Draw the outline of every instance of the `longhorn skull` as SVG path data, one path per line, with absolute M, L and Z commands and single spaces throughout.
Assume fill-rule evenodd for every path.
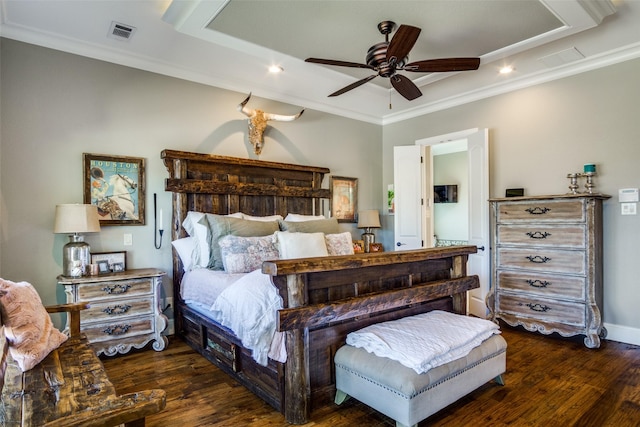
M 255 154 L 259 155 L 261 153 L 264 143 L 263 134 L 269 120 L 280 121 L 291 121 L 295 120 L 303 114 L 304 110 L 294 115 L 283 115 L 268 113 L 258 109 L 253 110 L 246 107 L 246 106 L 251 96 L 251 92 L 247 98 L 238 105 L 237 109 L 248 117 L 248 125 L 249 133 L 248 138 L 252 145 L 253 145 Z

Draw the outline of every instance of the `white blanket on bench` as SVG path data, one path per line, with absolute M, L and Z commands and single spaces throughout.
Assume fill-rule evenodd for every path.
M 498 325 L 488 320 L 441 311 L 433 311 L 426 313 L 372 325 L 348 334 L 346 341 L 351 346 L 362 348 L 380 357 L 384 357 L 397 361 L 405 366 L 413 369 L 419 374 L 467 355 L 470 351 L 492 335 L 500 333 Z

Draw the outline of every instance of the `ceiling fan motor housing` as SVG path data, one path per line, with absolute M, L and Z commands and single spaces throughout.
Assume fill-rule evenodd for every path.
M 390 42 L 380 42 L 369 48 L 366 57 L 366 64 L 374 68 L 381 77 L 389 77 L 393 75 L 396 69 L 401 69 L 408 62 L 408 56 L 399 61 L 393 67 L 387 60 L 387 50 Z

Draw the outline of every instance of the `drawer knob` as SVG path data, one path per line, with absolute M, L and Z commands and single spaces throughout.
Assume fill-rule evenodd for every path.
M 533 239 L 544 239 L 551 235 L 551 233 L 545 232 L 536 231 L 532 232 L 527 232 L 526 235 Z
M 537 303 L 535 304 L 529 303 L 525 305 L 528 307 L 532 310 L 538 312 L 546 312 L 550 310 L 551 308 L 548 306 Z
M 131 287 L 130 283 L 125 285 L 120 284 L 116 284 L 112 286 L 106 286 L 101 289 L 108 294 L 122 294 L 127 292 Z
M 131 325 L 126 324 L 124 325 L 116 325 L 110 326 L 103 330 L 103 332 L 109 335 L 122 335 L 128 332 L 128 331 L 131 327 Z
M 122 305 L 118 304 L 112 307 L 107 307 L 103 309 L 103 313 L 104 312 L 109 315 L 117 315 L 127 313 L 131 307 L 131 305 Z
M 537 279 L 535 280 L 534 280 L 529 279 L 525 281 L 531 286 L 537 288 L 544 288 L 548 287 L 551 283 L 547 281 L 542 281 Z
M 534 208 L 529 208 L 525 209 L 525 211 L 532 215 L 541 215 L 545 214 L 551 210 L 550 208 L 544 207 L 532 207 Z
M 542 264 L 540 263 L 545 263 L 551 260 L 552 259 L 545 256 L 546 257 L 542 257 L 537 255 L 535 256 L 528 256 L 526 257 L 529 261 L 533 263 L 537 263 Z

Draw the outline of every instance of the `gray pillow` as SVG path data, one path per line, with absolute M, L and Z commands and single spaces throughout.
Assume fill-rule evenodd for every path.
M 231 235 L 243 237 L 253 237 L 270 235 L 279 230 L 278 221 L 254 221 L 213 214 L 206 214 L 204 219 L 209 227 L 210 249 L 211 253 L 208 268 L 216 270 L 223 270 L 223 263 L 219 244 L 219 240 L 227 235 Z
M 330 218 L 324 219 L 299 222 L 283 221 L 284 220 L 279 221 L 281 231 L 312 233 L 321 232 L 327 234 L 334 234 L 340 232 L 338 223 L 336 218 Z

